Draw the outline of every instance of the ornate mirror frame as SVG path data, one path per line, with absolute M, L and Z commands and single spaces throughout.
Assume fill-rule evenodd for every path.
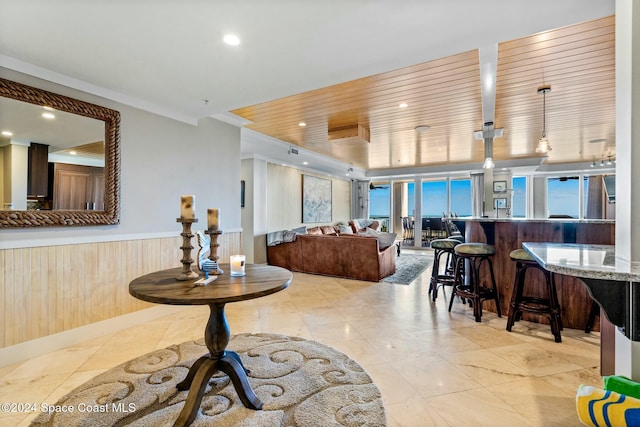
M 110 225 L 119 223 L 120 207 L 120 112 L 64 96 L 8 80 L 0 78 L 0 96 L 43 106 L 49 106 L 57 110 L 75 114 L 103 121 L 105 125 L 105 191 L 104 210 L 100 211 L 66 210 L 20 210 L 0 211 L 0 228 L 75 226 Z

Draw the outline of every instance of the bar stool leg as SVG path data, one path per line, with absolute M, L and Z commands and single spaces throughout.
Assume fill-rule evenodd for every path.
M 556 342 L 561 342 L 561 337 L 562 323 L 559 302 L 557 296 L 557 292 L 554 278 L 552 274 L 545 270 L 546 274 L 548 275 L 547 280 L 549 297 L 550 305 L 550 321 L 552 332 L 554 336 Z
M 481 260 L 479 263 L 476 259 L 472 258 L 469 260 L 471 265 L 470 270 L 470 280 L 473 287 L 474 292 L 475 296 L 472 300 L 474 316 L 476 322 L 481 322 L 482 310 L 482 300 L 480 295 L 479 276 L 479 269 L 481 265 Z
M 557 295 L 557 289 L 555 281 L 555 277 L 554 274 L 546 270 L 544 270 L 549 276 L 548 280 L 551 284 L 552 290 L 552 295 L 554 307 L 557 307 L 558 317 L 559 330 L 563 330 L 562 317 L 562 311 Z
M 516 320 L 516 316 L 519 311 L 519 302 L 522 298 L 523 289 L 524 285 L 524 277 L 522 265 L 520 262 L 516 262 L 516 273 L 514 279 L 514 283 L 509 307 L 508 316 L 507 326 L 506 327 L 507 331 L 511 332 L 513 326 Z
M 493 268 L 491 259 L 487 258 L 482 259 L 487 261 L 485 262 L 488 262 L 492 284 L 492 286 L 496 308 L 497 313 L 498 317 L 501 317 L 501 310 L 498 291 L 496 282 Z
M 434 250 L 434 262 L 432 268 L 432 273 L 429 286 L 428 295 L 431 295 L 433 301 L 435 302 L 436 298 L 437 286 L 437 278 L 439 274 L 439 262 L 441 254 L 441 250 Z
M 456 263 L 454 273 L 454 278 L 453 289 L 449 304 L 448 311 L 451 312 L 452 307 L 457 287 L 463 283 L 464 279 L 462 272 L 462 265 L 464 262 L 464 258 L 458 256 Z

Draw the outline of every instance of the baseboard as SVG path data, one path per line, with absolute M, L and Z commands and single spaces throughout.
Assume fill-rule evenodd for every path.
M 0 349 L 0 367 L 22 362 L 28 359 L 65 348 L 94 338 L 106 335 L 143 323 L 187 309 L 191 306 L 159 305 L 146 309 L 65 331 Z

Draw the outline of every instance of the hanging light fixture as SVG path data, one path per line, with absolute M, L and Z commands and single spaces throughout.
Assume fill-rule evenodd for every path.
M 542 136 L 538 142 L 538 144 L 536 148 L 536 152 L 545 154 L 552 150 L 552 149 L 546 136 L 546 93 L 551 91 L 551 86 L 545 86 L 538 88 L 537 93 L 543 95 L 543 127 Z
M 484 140 L 484 158 L 483 169 L 492 169 L 495 165 L 493 161 L 493 141 L 494 137 L 501 137 L 503 133 L 503 129 L 494 129 L 494 123 L 491 121 L 489 121 L 484 123 L 482 131 L 474 131 L 474 138 L 480 140 Z
M 485 141 L 484 146 L 484 151 L 485 159 L 483 164 L 483 168 L 486 169 L 490 169 L 494 168 L 495 165 L 492 158 L 493 154 L 493 139 L 488 137 Z

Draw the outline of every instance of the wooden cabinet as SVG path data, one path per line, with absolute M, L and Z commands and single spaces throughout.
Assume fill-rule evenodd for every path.
M 42 198 L 48 196 L 48 145 L 35 143 L 31 143 L 28 149 L 28 162 L 27 185 L 27 197 L 37 197 Z
M 54 167 L 53 206 L 54 209 L 86 210 L 104 210 L 104 168 L 56 163 Z

